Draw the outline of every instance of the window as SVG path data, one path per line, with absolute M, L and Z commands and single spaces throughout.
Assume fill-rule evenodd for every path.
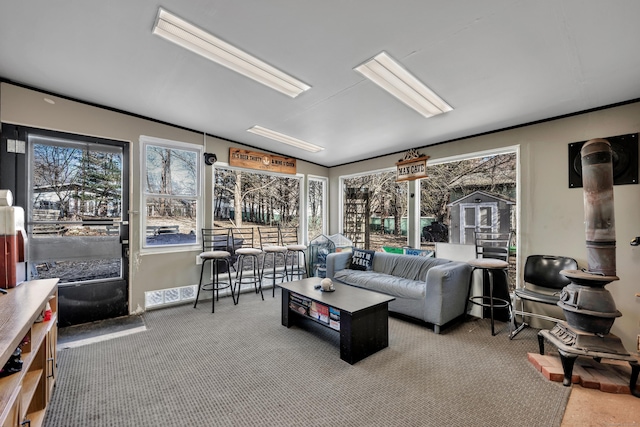
M 507 232 L 515 230 L 516 188 L 516 151 L 496 153 L 488 153 L 427 166 L 427 178 L 420 180 L 421 202 L 420 210 L 421 222 L 421 246 L 426 249 L 433 249 L 435 242 L 444 242 L 474 245 L 474 231 Z
M 144 240 L 143 248 L 197 244 L 201 206 L 201 166 L 202 150 L 201 146 L 147 137 L 142 137 L 142 168 L 144 172 L 142 198 Z
M 396 182 L 396 169 L 392 169 L 347 177 L 342 177 L 343 197 L 343 234 L 353 242 L 354 246 L 362 248 L 381 251 L 384 247 L 397 249 L 407 246 L 408 237 L 407 232 L 408 186 L 407 182 Z
M 498 151 L 470 154 L 427 166 L 427 178 L 420 180 L 419 228 L 421 249 L 434 250 L 436 242 L 474 244 L 473 236 L 476 229 L 496 231 L 512 231 L 516 230 L 517 148 L 506 148 Z M 354 246 L 376 250 L 397 251 L 408 244 L 408 217 L 419 214 L 408 211 L 408 182 L 396 182 L 396 168 L 341 177 L 342 195 L 342 233 L 354 242 Z
M 427 165 L 427 178 L 420 180 L 421 248 L 433 250 L 438 242 L 468 245 L 475 245 L 475 231 L 507 233 L 511 231 L 517 236 L 517 148 L 513 147 L 497 151 L 480 153 Z M 516 285 L 518 275 L 515 249 L 517 237 L 513 238 L 511 245 L 509 259 L 509 285 L 512 290 Z
M 214 198 L 214 220 L 217 225 L 225 227 L 258 226 L 277 226 L 296 227 L 300 225 L 300 177 L 253 172 L 216 166 L 215 171 Z
M 308 181 L 307 210 L 307 231 L 308 241 L 312 240 L 316 237 L 322 234 L 326 234 L 326 207 L 327 199 L 326 195 L 327 183 L 327 178 L 315 177 L 309 176 Z

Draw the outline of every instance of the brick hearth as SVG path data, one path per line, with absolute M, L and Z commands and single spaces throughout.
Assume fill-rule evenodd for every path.
M 630 394 L 629 382 L 630 382 L 631 369 L 629 363 L 620 361 L 606 359 L 602 359 L 602 363 L 597 362 L 591 358 L 585 357 L 578 357 L 574 366 L 572 378 L 572 383 L 580 385 L 585 388 L 598 389 L 604 392 L 622 394 Z M 559 355 L 556 353 L 541 355 L 537 353 L 528 353 L 528 359 L 538 371 L 539 371 L 549 380 L 562 383 L 564 375 Z

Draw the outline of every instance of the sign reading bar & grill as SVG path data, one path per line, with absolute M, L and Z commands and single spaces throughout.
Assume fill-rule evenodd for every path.
M 230 148 L 229 159 L 229 165 L 239 167 L 289 174 L 296 174 L 296 159 L 241 149 L 235 148 Z

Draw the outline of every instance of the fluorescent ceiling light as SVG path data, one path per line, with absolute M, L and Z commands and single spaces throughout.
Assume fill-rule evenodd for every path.
M 324 150 L 324 148 L 292 137 L 260 126 L 254 126 L 246 131 L 265 137 L 302 149 L 307 151 L 314 152 L 318 152 Z
M 228 68 L 293 98 L 311 87 L 292 77 L 243 51 L 223 41 L 203 30 L 160 8 L 154 28 L 153 33 L 189 50 Z
M 453 110 L 454 109 L 421 82 L 401 65 L 394 60 L 385 52 L 382 52 L 375 57 L 359 66 L 354 69 L 404 103 L 425 117 L 429 117 Z

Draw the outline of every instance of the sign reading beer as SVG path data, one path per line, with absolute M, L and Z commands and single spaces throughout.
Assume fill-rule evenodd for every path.
M 246 150 L 235 148 L 230 148 L 229 159 L 229 165 L 234 166 L 251 169 L 290 174 L 296 174 L 296 159 Z
M 409 181 L 427 177 L 426 171 L 428 156 L 418 154 L 414 148 L 405 153 L 404 158 L 396 163 L 397 169 L 396 181 Z

